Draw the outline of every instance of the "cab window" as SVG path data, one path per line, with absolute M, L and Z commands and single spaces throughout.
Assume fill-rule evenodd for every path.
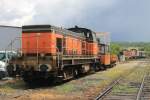
M 6 56 L 5 53 L 0 53 L 0 60 L 4 60 Z

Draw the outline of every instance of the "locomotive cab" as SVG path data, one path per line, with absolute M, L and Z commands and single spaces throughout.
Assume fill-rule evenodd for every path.
M 76 26 L 73 28 L 69 28 L 68 30 L 79 33 L 83 34 L 83 35 L 85 38 L 85 42 L 82 43 L 82 48 L 85 48 L 85 51 L 83 51 L 85 55 L 92 55 L 97 56 L 98 52 L 98 44 L 96 38 L 96 33 L 92 31 L 89 29 L 83 28 Z
M 107 40 L 106 37 L 107 36 L 106 33 L 102 33 L 104 32 L 100 33 L 95 34 L 97 35 L 97 39 L 99 50 L 99 54 L 98 55 L 100 59 L 101 65 L 105 67 L 107 67 L 111 65 L 110 56 L 110 46 L 108 41 L 105 40 Z
M 100 44 L 100 56 L 101 64 L 105 66 L 110 66 L 110 52 L 109 45 L 104 44 Z

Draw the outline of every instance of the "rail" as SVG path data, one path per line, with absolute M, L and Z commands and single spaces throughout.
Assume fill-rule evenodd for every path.
M 103 92 L 98 95 L 95 100 L 100 100 L 110 92 L 114 86 L 116 86 L 121 79 L 120 77 L 118 80 L 114 81 L 112 85 L 110 86 Z
M 98 94 L 98 96 L 93 100 L 102 100 L 105 96 L 109 94 L 114 87 L 119 84 L 119 80 L 120 82 L 124 77 L 129 75 L 130 74 L 135 70 L 137 66 L 135 66 L 132 70 L 122 76 L 122 75 L 117 79 L 111 83 L 109 87 L 105 89 L 102 93 Z
M 142 82 L 137 95 L 136 100 L 140 100 L 141 95 L 143 90 L 145 78 L 146 77 L 146 73 L 143 78 Z

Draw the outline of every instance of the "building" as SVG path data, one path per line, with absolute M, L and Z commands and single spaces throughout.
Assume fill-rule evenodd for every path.
M 21 27 L 7 26 L 0 25 L 0 50 L 10 49 L 10 46 L 8 46 L 11 42 L 12 41 L 17 37 L 20 37 L 21 35 Z M 18 45 L 18 41 L 17 44 L 14 44 L 15 46 Z
M 108 32 L 96 32 L 97 39 L 98 38 L 99 38 L 101 43 L 104 44 L 110 45 L 110 40 L 111 42 L 110 37 L 110 33 Z

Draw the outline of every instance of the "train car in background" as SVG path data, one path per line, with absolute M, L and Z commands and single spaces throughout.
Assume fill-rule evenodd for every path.
M 144 51 L 140 51 L 139 49 L 137 58 L 146 58 L 146 52 Z
M 123 55 L 124 55 L 126 60 L 131 58 L 131 54 L 132 55 L 130 51 L 126 49 L 122 50 Z
M 22 42 L 22 46 L 20 50 L 21 55 L 15 58 L 16 59 L 11 60 L 9 66 L 14 66 L 12 67 L 18 66 L 20 67 L 24 81 L 28 83 L 33 82 L 36 80 L 45 79 L 56 79 L 58 78 L 64 80 L 70 79 L 79 75 L 79 74 L 83 74 L 88 72 L 92 70 L 99 70 L 103 68 L 105 66 L 111 65 L 111 62 L 115 63 L 113 62 L 115 61 L 111 61 L 110 51 L 109 50 L 109 45 L 103 44 L 101 44 L 100 40 L 99 42 L 96 36 L 96 33 L 89 29 L 77 27 L 66 29 L 61 28 L 49 25 L 29 25 L 27 26 L 23 26 L 22 29 L 22 39 L 21 37 Z
M 141 51 L 137 49 L 124 49 L 123 51 L 122 49 L 122 54 L 125 56 L 126 60 L 131 59 L 145 58 L 146 57 L 145 52 L 146 51 Z
M 138 56 L 138 50 L 136 49 L 130 49 L 131 55 L 131 59 L 136 59 Z

